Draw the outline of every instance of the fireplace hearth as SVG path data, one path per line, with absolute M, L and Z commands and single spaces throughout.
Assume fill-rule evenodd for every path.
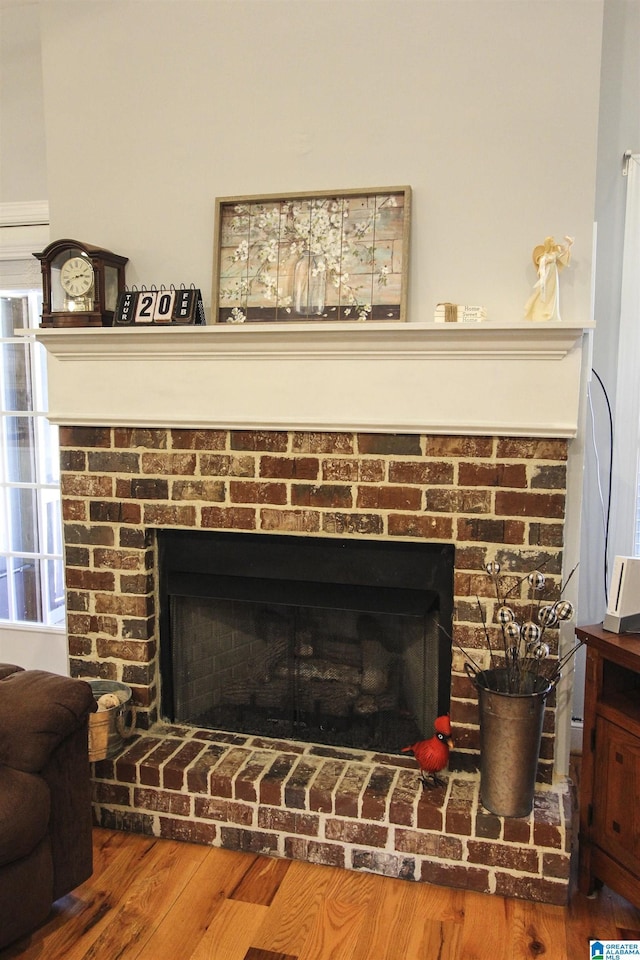
M 163 712 L 171 721 L 222 730 L 391 753 L 432 733 L 434 717 L 450 710 L 451 647 L 454 545 L 230 533 L 160 530 L 158 536 L 160 608 L 160 638 Z

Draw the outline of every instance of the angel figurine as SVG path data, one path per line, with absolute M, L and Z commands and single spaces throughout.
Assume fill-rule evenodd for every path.
M 574 239 L 566 235 L 563 243 L 556 243 L 553 237 L 547 237 L 543 244 L 536 246 L 533 251 L 533 260 L 538 272 L 538 278 L 531 296 L 525 306 L 525 319 L 560 321 L 559 302 L 559 271 L 569 263 Z

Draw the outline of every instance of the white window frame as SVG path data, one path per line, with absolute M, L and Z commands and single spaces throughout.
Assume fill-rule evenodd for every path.
M 32 256 L 34 252 L 44 249 L 50 241 L 48 203 L 44 201 L 13 203 L 0 203 L 0 287 L 11 291 L 37 289 L 41 283 L 40 263 Z M 68 656 L 65 624 L 49 626 L 43 624 L 9 623 L 0 623 L 0 662 L 8 662 L 28 668 L 38 668 L 62 674 L 69 674 Z

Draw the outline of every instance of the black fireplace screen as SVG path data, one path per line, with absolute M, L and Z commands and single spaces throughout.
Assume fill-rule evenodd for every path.
M 383 541 L 369 542 L 315 538 L 161 530 L 159 537 L 162 690 L 163 714 L 173 721 L 209 728 L 392 753 L 429 733 L 436 714 L 448 711 L 451 662 L 450 642 L 453 563 L 453 546 Z

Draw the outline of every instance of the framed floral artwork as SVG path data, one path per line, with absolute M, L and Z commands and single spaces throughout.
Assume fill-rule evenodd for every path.
M 405 186 L 379 189 L 217 198 L 216 205 L 212 306 L 212 321 L 225 323 L 319 321 L 405 321 L 410 221 L 410 188 Z

